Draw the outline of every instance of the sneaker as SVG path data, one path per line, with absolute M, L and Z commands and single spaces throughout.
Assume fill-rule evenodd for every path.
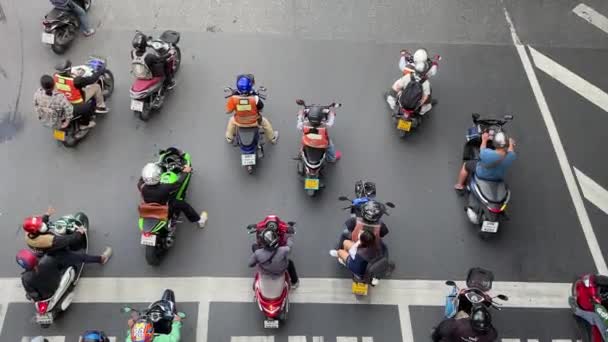
M 96 107 L 95 112 L 98 114 L 105 114 L 109 112 L 108 108 L 104 106 L 105 107 Z
M 372 278 L 371 285 L 373 286 L 377 286 L 379 282 L 380 281 L 376 278 Z
M 106 247 L 101 255 L 102 261 L 102 262 L 100 263 L 105 264 L 108 262 L 112 255 L 112 248 L 110 247 Z
M 85 37 L 89 37 L 96 33 L 95 29 L 91 28 L 91 29 L 84 31 L 83 30 L 83 34 Z
M 299 282 L 294 282 L 296 283 L 291 283 L 291 287 L 289 287 L 293 290 L 297 289 L 299 286 Z
M 166 89 L 169 90 L 173 89 L 174 87 L 175 89 L 176 83 L 175 79 L 170 80 L 166 86 Z
M 88 125 L 82 125 L 80 126 L 82 130 L 90 129 L 96 126 L 96 122 L 91 120 Z
M 274 136 L 272 140 L 271 141 L 272 144 L 276 144 L 278 141 L 279 137 L 279 133 L 278 131 L 274 131 Z
M 329 252 L 330 256 L 338 258 L 336 257 L 338 257 L 338 253 L 337 250 L 330 250 Z
M 208 219 L 208 215 L 206 211 L 202 211 L 201 215 L 200 216 L 200 220 L 198 222 L 199 228 L 204 228 L 206 223 Z

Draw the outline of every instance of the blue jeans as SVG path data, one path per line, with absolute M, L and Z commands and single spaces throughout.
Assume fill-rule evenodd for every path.
M 87 31 L 91 29 L 90 24 L 87 16 L 87 12 L 80 6 L 72 0 L 69 0 L 67 4 L 67 8 L 58 8 L 58 9 L 71 11 L 73 13 L 79 18 L 81 31 Z
M 336 150 L 332 140 L 330 139 L 329 141 L 329 145 L 326 152 L 328 161 L 333 162 L 336 160 Z

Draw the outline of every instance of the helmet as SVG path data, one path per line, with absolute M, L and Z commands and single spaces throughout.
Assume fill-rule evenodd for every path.
M 312 106 L 314 107 L 309 108 L 307 115 L 308 120 L 312 126 L 313 125 L 315 127 L 320 126 L 322 122 L 324 115 L 323 110 L 321 107 L 317 106 Z
M 147 46 L 147 38 L 143 33 L 139 32 L 137 32 L 134 37 L 132 41 L 132 45 L 136 50 L 141 51 L 145 50 Z
M 507 148 L 509 144 L 509 140 L 507 136 L 504 132 L 501 131 L 494 134 L 493 141 L 493 142 L 494 147 L 503 148 Z
M 106 335 L 103 331 L 99 331 L 93 330 L 91 331 L 87 331 L 82 335 L 82 339 L 81 342 L 105 342 L 109 341 L 108 337 Z
M 61 74 L 69 74 L 71 71 L 72 63 L 70 60 L 66 60 L 62 62 L 61 62 L 55 66 L 55 69 Z
M 139 320 L 133 324 L 130 330 L 130 336 L 132 342 L 149 342 L 153 341 L 154 337 L 154 328 L 153 324 L 144 320 Z
M 159 183 L 160 181 L 161 176 L 162 172 L 161 168 L 156 164 L 154 163 L 147 163 L 142 170 L 142 178 L 145 184 L 148 185 L 155 185 Z
M 481 332 L 486 332 L 490 330 L 491 324 L 491 317 L 487 309 L 483 306 L 477 306 L 472 309 L 471 318 L 471 326 L 474 331 Z
M 252 91 L 254 82 L 253 83 L 253 78 L 248 75 L 239 75 L 237 78 L 236 85 L 237 89 L 240 93 L 244 93 L 248 94 Z
M 28 249 L 22 249 L 17 253 L 16 258 L 16 262 L 23 268 L 28 271 L 33 269 L 34 267 L 38 265 L 38 258 L 35 253 Z
M 279 239 L 277 234 L 275 230 L 269 229 L 267 229 L 262 232 L 262 241 L 265 247 L 268 247 L 273 249 L 277 247 L 279 242 Z
M 382 204 L 373 200 L 371 200 L 365 203 L 364 203 L 361 209 L 361 215 L 364 220 L 369 223 L 377 223 L 382 216 L 384 212 Z
M 427 49 L 419 49 L 414 53 L 413 58 L 414 66 L 417 72 L 423 72 L 426 70 L 427 66 L 428 54 L 426 50 Z
M 42 217 L 38 216 L 33 216 L 35 217 L 27 217 L 23 222 L 22 226 L 25 232 L 32 234 L 44 233 L 48 232 L 48 228 L 46 224 L 43 222 Z

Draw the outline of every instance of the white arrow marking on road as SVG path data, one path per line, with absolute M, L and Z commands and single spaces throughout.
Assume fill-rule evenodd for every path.
M 608 214 L 608 191 L 606 190 L 589 177 L 587 176 L 575 167 L 574 166 L 574 170 L 579 182 L 582 191 L 585 198 L 607 214 Z
M 561 83 L 604 110 L 608 112 L 608 94 L 576 74 L 529 46 L 528 46 L 537 69 L 538 68 Z
M 582 3 L 575 7 L 572 11 L 580 17 L 601 30 L 608 33 L 608 18 L 599 13 L 592 8 Z

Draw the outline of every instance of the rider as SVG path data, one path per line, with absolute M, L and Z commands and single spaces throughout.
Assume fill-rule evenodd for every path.
M 163 205 L 168 204 L 172 213 L 178 217 L 182 211 L 189 221 L 198 223 L 200 228 L 204 228 L 207 218 L 207 213 L 204 211 L 199 215 L 195 209 L 188 203 L 184 200 L 176 199 L 175 195 L 180 188 L 186 177 L 193 169 L 186 164 L 183 168 L 178 181 L 172 184 L 160 183 L 162 172 L 161 167 L 155 163 L 148 163 L 143 168 L 141 177 L 137 186 L 141 193 L 144 203 L 155 203 Z
M 495 149 L 487 148 L 487 144 L 490 139 L 490 135 L 487 131 L 482 134 L 482 140 L 480 150 L 480 159 L 466 161 L 461 168 L 458 178 L 458 182 L 454 187 L 456 191 L 461 192 L 464 190 L 466 180 L 470 174 L 475 174 L 481 179 L 491 181 L 502 181 L 508 168 L 509 168 L 516 158 L 515 150 L 515 141 L 507 136 L 504 132 L 496 132 L 492 140 Z
M 403 50 L 399 65 L 405 75 L 395 81 L 387 98 L 387 102 L 395 112 L 397 108 L 397 102 L 398 100 L 403 108 L 410 109 L 415 109 L 420 107 L 419 114 L 423 115 L 432 109 L 431 92 L 431 86 L 428 78 L 436 73 L 437 67 L 435 62 L 431 62 L 425 49 L 420 49 L 416 51 L 412 60 L 413 64 L 406 64 L 407 58 Z M 421 85 L 421 95 L 418 103 L 407 103 L 409 99 L 407 90 L 412 91 L 417 83 Z
M 409 73 L 416 72 L 422 73 L 424 76 L 429 78 L 435 76 L 437 72 L 437 67 L 438 65 L 436 61 L 432 61 L 429 57 L 426 49 L 417 49 L 414 54 L 412 58 L 405 49 L 401 51 L 401 56 L 399 62 L 399 68 L 403 71 L 404 75 Z
M 472 309 L 471 316 L 458 319 L 454 318 L 447 319 L 441 322 L 434 330 L 432 334 L 432 338 L 433 342 L 457 342 L 464 341 L 487 342 L 492 342 L 497 340 L 497 330 L 492 326 L 490 314 L 484 306 L 477 306 Z
M 73 117 L 73 107 L 64 94 L 55 89 L 55 83 L 52 77 L 48 75 L 43 75 L 40 80 L 41 87 L 35 92 L 33 102 L 34 108 L 38 116 L 38 118 L 45 126 L 60 129 L 68 127 Z
M 37 216 L 27 217 L 23 222 L 23 229 L 25 232 L 25 241 L 29 248 L 35 253 L 40 255 L 47 254 L 55 258 L 59 264 L 74 265 L 81 263 L 93 263 L 106 264 L 112 254 L 112 248 L 106 247 L 101 255 L 97 256 L 91 255 L 84 253 L 74 252 L 84 248 L 86 228 L 82 227 L 78 227 L 72 234 L 66 234 L 53 229 L 53 224 L 49 221 L 50 217 L 55 211 L 51 206 L 43 216 Z
M 389 233 L 389 231 L 385 223 L 380 220 L 384 212 L 381 204 L 372 199 L 361 205 L 360 210 L 361 217 L 351 217 L 345 221 L 344 228 L 337 246 L 338 249 L 342 248 L 345 240 L 350 240 L 356 242 L 362 230 L 368 230 L 372 232 L 378 240 L 375 241 L 379 244 L 381 243 L 381 239 Z
M 22 284 L 26 292 L 26 297 L 31 300 L 38 301 L 52 297 L 59 286 L 62 277 L 60 265 L 55 258 L 48 255 L 43 256 L 39 261 L 36 254 L 30 250 L 26 249 L 21 249 L 16 256 L 16 262 L 25 270 L 21 275 Z
M 72 64 L 70 60 L 66 60 L 55 67 L 57 72 L 54 76 L 55 84 L 56 89 L 65 94 L 69 101 L 74 105 L 77 112 L 89 112 L 88 105 L 95 98 L 95 113 L 102 114 L 110 112 L 106 106 L 101 86 L 97 83 L 100 77 L 105 71 L 101 68 L 98 70 L 94 70 L 93 74 L 89 76 L 84 76 L 85 69 L 80 68 L 76 70 L 76 75 L 72 75 Z M 96 126 L 91 120 L 90 127 Z
M 181 330 L 182 324 L 180 315 L 175 314 L 172 322 L 170 334 L 158 334 L 154 332 L 154 325 L 150 322 L 138 322 L 132 318 L 128 320 L 129 330 L 126 337 L 125 342 L 179 342 L 181 338 Z
M 306 134 L 310 128 L 308 124 L 310 123 L 325 135 L 329 143 L 327 150 L 327 160 L 332 163 L 338 161 L 341 157 L 341 151 L 336 150 L 332 140 L 329 136 L 327 130 L 332 127 L 335 121 L 335 112 L 326 108 L 322 108 L 315 105 L 314 107 L 300 110 L 297 115 L 297 129 Z
M 361 278 L 364 278 L 366 272 L 368 263 L 377 257 L 382 254 L 382 246 L 379 246 L 376 236 L 370 230 L 364 230 L 359 234 L 357 242 L 353 242 L 352 240 L 344 240 L 342 248 L 337 250 L 330 250 L 330 255 L 337 258 L 340 263 L 348 268 L 352 273 Z
M 267 118 L 260 115 L 264 105 L 254 88 L 255 80 L 252 74 L 238 75 L 236 85 L 237 89 L 233 95 L 229 97 L 226 106 L 226 113 L 230 114 L 234 113 L 227 126 L 225 136 L 228 143 L 232 143 L 236 132 L 236 127 L 257 127 L 262 125 L 266 139 L 273 144 L 276 144 L 279 136 L 278 131 L 274 131 L 270 122 Z
M 287 271 L 289 275 L 292 289 L 298 288 L 299 280 L 293 261 L 288 257 L 293 245 L 293 235 L 288 235 L 286 245 L 282 246 L 279 245 L 279 235 L 273 230 L 268 229 L 261 233 L 261 238 L 263 247 L 253 251 L 249 261 L 249 267 L 253 267 L 257 265 L 258 269 L 262 274 L 277 277 L 282 276 Z
M 153 49 L 151 51 L 147 49 L 148 45 L 148 37 L 144 34 L 140 32 L 137 32 L 132 41 L 133 50 L 131 52 L 132 61 L 136 61 L 139 63 L 145 64 L 151 71 L 153 77 L 163 77 L 166 89 L 172 89 L 175 87 L 176 83 L 174 79 L 174 74 L 167 61 L 170 56 L 166 51 L 161 51 Z
M 78 4 L 73 0 L 50 0 L 51 4 L 56 8 L 60 10 L 74 13 L 79 18 L 81 29 L 84 35 L 88 37 L 94 34 L 95 30 L 90 26 L 86 11 Z
M 79 342 L 110 342 L 110 340 L 108 336 L 102 331 L 96 330 L 87 330 L 82 336 L 82 340 Z

